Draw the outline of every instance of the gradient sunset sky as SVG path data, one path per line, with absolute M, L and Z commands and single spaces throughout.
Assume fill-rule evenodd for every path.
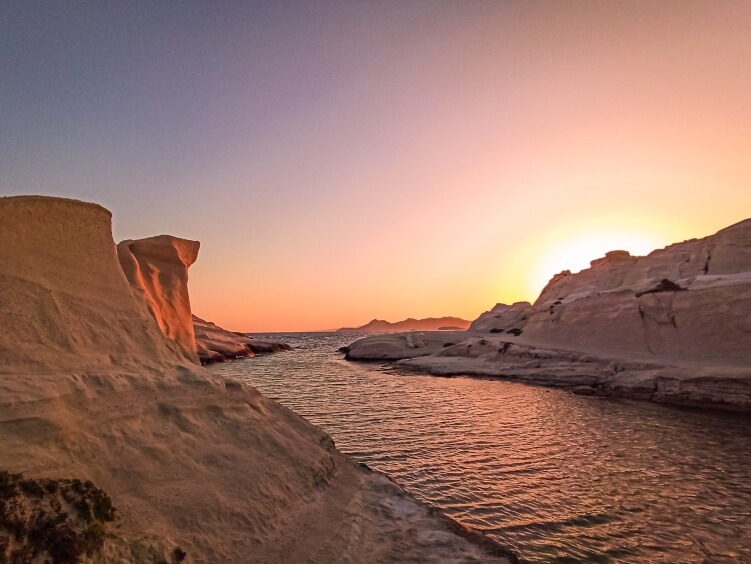
M 498 302 L 534 300 L 548 277 L 563 269 L 579 270 L 609 249 L 622 248 L 641 254 L 670 243 L 710 234 L 751 214 L 751 1 L 701 1 L 398 1 L 204 2 L 4 2 L 0 19 L 0 195 L 49 194 L 97 202 L 113 211 L 115 240 L 166 233 L 202 241 L 201 254 L 191 270 L 190 290 L 194 313 L 237 331 L 313 330 L 364 324 L 371 319 L 454 315 L 472 319 Z

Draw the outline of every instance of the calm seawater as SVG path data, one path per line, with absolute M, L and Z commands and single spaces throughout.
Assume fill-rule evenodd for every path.
M 455 519 L 483 531 L 515 550 L 526 562 L 751 562 L 751 416 L 672 408 L 644 402 L 580 397 L 563 391 L 502 381 L 394 374 L 377 365 L 345 362 L 336 350 L 358 338 L 355 334 L 269 334 L 292 345 L 295 351 L 213 366 L 221 376 L 243 380 L 327 430 L 341 451 L 390 475 L 413 495 L 438 506 Z

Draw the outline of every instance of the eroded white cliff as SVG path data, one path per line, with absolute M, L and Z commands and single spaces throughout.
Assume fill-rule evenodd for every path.
M 591 267 L 578 273 L 563 272 L 552 278 L 535 303 L 499 304 L 473 322 L 469 333 L 413 335 L 411 347 L 403 334 L 362 339 L 343 349 L 349 360 L 397 360 L 401 367 L 442 375 L 469 374 L 517 379 L 530 383 L 571 388 L 580 393 L 617 394 L 685 405 L 751 411 L 751 220 L 746 220 L 707 237 L 676 244 L 639 258 L 624 251 L 614 251 L 591 263 Z
M 223 380 L 185 357 L 185 344 L 167 337 L 176 326 L 161 330 L 144 299 L 127 283 L 111 235 L 111 214 L 101 206 L 53 197 L 0 198 L 0 420 L 0 470 L 21 473 L 43 485 L 48 477 L 65 485 L 90 480 L 110 496 L 116 511 L 116 525 L 99 529 L 104 544 L 86 558 L 95 562 L 190 562 L 381 561 L 509 561 L 502 549 L 452 523 L 411 498 L 382 474 L 367 472 L 336 450 L 329 435 L 241 382 Z M 51 557 L 43 545 L 19 556 L 12 553 L 23 548 L 23 534 L 4 522 L 0 524 L 0 560 L 42 561 Z M 146 252 L 166 269 L 187 267 L 193 255 L 174 257 L 181 245 L 160 241 Z M 149 289 L 174 287 L 153 270 Z M 156 294 L 151 307 L 163 313 L 167 304 Z

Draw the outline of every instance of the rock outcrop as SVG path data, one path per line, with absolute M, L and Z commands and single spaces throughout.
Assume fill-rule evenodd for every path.
M 198 356 L 202 363 L 221 362 L 237 358 L 252 357 L 258 354 L 293 350 L 292 347 L 284 343 L 259 339 L 246 335 L 229 331 L 193 315 L 192 319 L 195 335 L 195 339 Z
M 111 235 L 111 213 L 98 205 L 53 198 L 29 197 L 0 198 L 2 217 L 0 225 L 0 366 L 7 374 L 16 369 L 19 375 L 27 373 L 92 371 L 117 361 L 122 367 L 163 364 L 166 358 L 172 363 L 180 348 L 162 334 L 144 305 L 137 304 L 119 265 Z
M 622 251 L 607 254 L 604 258 L 593 261 L 590 268 L 576 274 L 561 274 L 551 281 L 534 304 L 534 312 L 522 328 L 529 339 L 566 346 L 613 349 L 674 359 L 751 363 L 751 220 L 746 220 L 708 237 L 672 245 L 643 257 L 633 257 Z
M 366 337 L 338 350 L 345 354 L 346 360 L 379 361 L 392 361 L 431 355 L 446 347 L 459 343 L 467 337 L 464 332 L 445 331 L 394 333 Z
M 533 310 L 532 305 L 528 302 L 517 302 L 511 305 L 499 303 L 491 310 L 482 314 L 469 325 L 469 330 L 476 331 L 487 331 L 491 333 L 501 333 L 520 334 L 526 322 L 532 314 Z
M 188 269 L 196 260 L 200 245 L 198 241 L 187 240 L 167 235 L 161 235 L 143 239 L 122 241 L 117 246 L 117 254 L 124 273 L 134 292 L 146 302 L 149 311 L 164 335 L 178 345 L 183 356 L 194 363 L 198 363 L 188 288 Z
M 188 289 L 188 269 L 197 259 L 200 243 L 167 235 L 160 235 L 143 239 L 123 241 L 117 245 L 117 254 L 124 273 L 138 299 L 144 300 L 150 313 L 165 336 L 176 344 L 184 357 L 194 363 L 221 362 L 235 358 L 252 357 L 256 354 L 291 350 L 290 346 L 282 343 L 260 340 L 230 331 L 192 315 Z
M 143 299 L 133 292 L 120 267 L 111 234 L 110 212 L 96 205 L 53 197 L 0 198 L 0 453 L 0 470 L 52 495 L 45 484 L 69 484 L 112 501 L 115 526 L 102 519 L 96 531 L 103 541 L 87 559 L 93 562 L 156 562 L 417 561 L 512 561 L 513 557 L 469 531 L 462 535 L 442 517 L 411 498 L 383 475 L 366 471 L 338 452 L 327 434 L 245 384 L 224 379 L 194 364 L 174 341 L 164 336 Z M 26 550 L 26 557 L 44 559 L 51 547 L 25 543 L 22 532 L 0 522 L 0 560 L 9 558 L 7 550 Z M 43 517 L 28 500 L 6 491 L 25 521 Z M 89 526 L 77 508 L 75 527 Z
M 399 335 L 359 340 L 345 349 L 350 360 L 398 360 L 401 367 L 443 375 L 471 374 L 519 379 L 530 383 L 577 388 L 580 393 L 618 394 L 686 405 L 751 411 L 751 220 L 746 220 L 708 237 L 675 244 L 640 258 L 623 251 L 614 251 L 592 262 L 590 268 L 575 274 L 566 271 L 554 276 L 533 305 L 523 302 L 510 306 L 499 304 L 479 317 L 464 338 L 450 337 L 457 344 L 446 346 L 435 344 L 410 348 Z

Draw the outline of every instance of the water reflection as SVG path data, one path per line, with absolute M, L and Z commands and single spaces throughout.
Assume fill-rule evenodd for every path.
M 298 351 L 217 366 L 224 376 L 243 379 L 329 431 L 341 450 L 391 475 L 413 494 L 439 506 L 456 519 L 484 531 L 513 547 L 529 562 L 751 562 L 751 420 L 747 416 L 675 409 L 643 402 L 578 397 L 561 391 L 500 381 L 393 374 L 376 366 L 347 363 L 335 351 L 353 337 L 331 334 L 299 334 L 286 337 Z

